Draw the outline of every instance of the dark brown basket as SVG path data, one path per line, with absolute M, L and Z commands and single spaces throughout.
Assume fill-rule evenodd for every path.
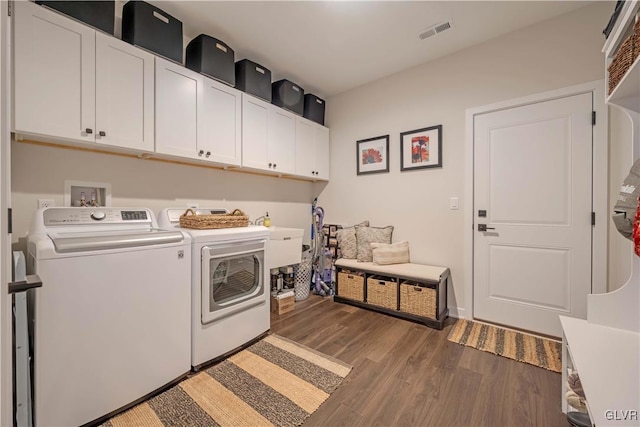
M 378 306 L 390 309 L 397 310 L 397 282 L 394 281 L 388 278 L 377 276 L 371 276 L 367 278 L 367 303 Z
M 180 217 L 180 227 L 192 229 L 216 229 L 238 227 L 247 227 L 249 223 L 249 218 L 241 210 L 237 209 L 228 214 L 209 214 L 197 215 L 192 209 L 188 209 Z
M 609 82 L 608 86 L 610 95 L 614 91 L 618 84 L 622 79 L 627 71 L 631 66 L 637 56 L 636 49 L 640 50 L 640 43 L 636 43 L 637 33 L 634 33 L 625 39 L 618 49 L 611 63 L 608 68 L 609 76 Z
M 410 313 L 416 315 L 436 319 L 436 290 L 431 288 L 424 287 L 414 282 L 405 281 L 400 284 L 400 311 Z
M 364 278 L 362 273 L 338 272 L 338 280 L 337 295 L 341 297 L 364 302 Z

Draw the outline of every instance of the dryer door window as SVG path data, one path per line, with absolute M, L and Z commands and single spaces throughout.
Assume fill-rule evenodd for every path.
M 213 320 L 224 313 L 252 305 L 252 301 L 258 298 L 263 301 L 264 289 L 264 242 L 247 242 L 239 244 L 232 244 L 204 247 L 202 255 L 202 319 L 205 323 Z

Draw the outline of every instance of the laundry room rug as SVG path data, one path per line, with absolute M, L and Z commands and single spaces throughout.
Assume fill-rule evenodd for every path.
M 299 426 L 334 392 L 353 368 L 340 361 L 277 335 L 270 335 L 214 366 L 198 373 L 159 395 L 107 421 L 105 427 L 134 426 L 138 427 L 155 426 L 197 427 L 221 426 Z
M 518 361 L 527 363 L 556 372 L 561 372 L 562 363 L 561 358 L 561 343 L 556 341 L 481 323 L 460 319 L 453 326 L 448 336 L 448 340 L 457 343 Z

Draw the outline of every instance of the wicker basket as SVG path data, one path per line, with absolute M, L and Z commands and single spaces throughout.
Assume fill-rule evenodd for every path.
M 312 260 L 309 256 L 309 258 L 303 258 L 299 264 L 294 265 L 295 285 L 294 284 L 295 292 L 295 300 L 298 301 L 304 300 L 308 298 L 310 293 L 311 284 L 312 268 Z
M 390 309 L 397 310 L 397 283 L 388 278 L 377 276 L 371 276 L 367 278 L 367 303 L 378 306 Z
M 403 281 L 400 285 L 400 311 L 410 313 L 416 315 L 436 319 L 436 289 L 428 288 L 414 282 Z
M 249 218 L 241 210 L 237 209 L 228 214 L 211 214 L 197 215 L 192 209 L 188 209 L 180 217 L 180 227 L 192 229 L 216 229 L 238 227 L 246 227 L 249 223 Z
M 355 273 L 340 271 L 338 274 L 338 280 L 337 295 L 341 297 L 364 302 L 364 278 L 362 273 Z
M 613 92 L 618 84 L 632 64 L 637 56 L 635 52 L 636 50 L 640 51 L 640 43 L 635 42 L 638 38 L 638 34 L 634 33 L 625 39 L 618 49 L 611 63 L 608 68 L 609 76 L 609 95 Z

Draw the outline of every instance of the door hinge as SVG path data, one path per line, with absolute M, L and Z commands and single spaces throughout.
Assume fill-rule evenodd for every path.
M 7 222 L 8 230 L 8 234 L 12 234 L 12 209 L 10 208 L 8 208 L 8 217 Z
M 592 111 L 592 125 L 596 125 L 596 111 Z
M 596 223 L 596 216 L 595 212 L 592 212 L 591 215 L 591 224 L 593 227 Z

